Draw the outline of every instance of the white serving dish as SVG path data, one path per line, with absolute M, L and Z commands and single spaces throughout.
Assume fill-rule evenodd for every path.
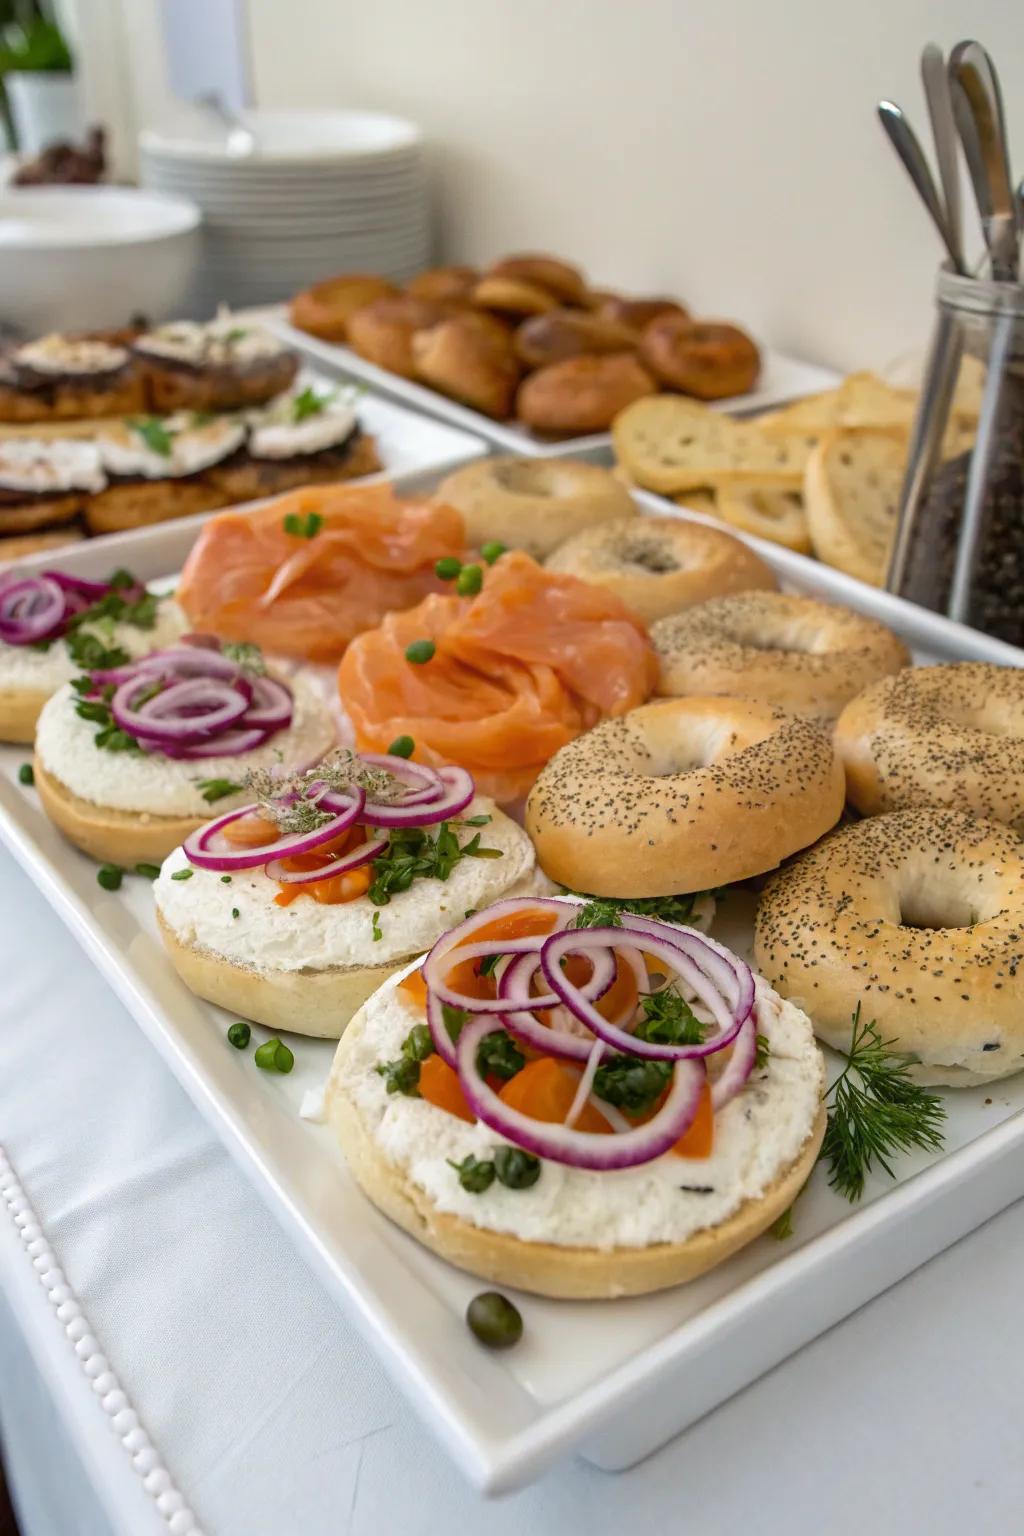
M 181 312 L 187 300 L 198 255 L 200 209 L 186 198 L 129 187 L 67 187 L 9 188 L 0 193 L 0 321 L 26 335 L 40 335 L 53 330 L 95 329 L 123 325 L 136 313 L 158 322 Z
M 152 157 L 188 163 L 199 162 L 210 175 L 220 171 L 236 178 L 263 181 L 279 173 L 357 170 L 406 165 L 416 158 L 422 148 L 422 134 L 414 123 L 387 114 L 361 110 L 247 110 L 239 113 L 240 121 L 256 135 L 254 152 L 241 155 L 228 149 L 227 131 L 215 115 L 197 108 L 181 108 L 173 121 L 161 127 L 143 129 L 138 139 L 141 152 Z
M 16 776 L 25 748 L 0 748 L 0 835 L 76 935 L 329 1289 L 362 1328 L 396 1379 L 475 1484 L 489 1493 L 505 1490 L 539 1475 L 558 1456 L 574 1449 L 607 1471 L 627 1467 L 918 1265 L 1024 1193 L 1024 1073 L 1004 1083 L 950 1094 L 945 1153 L 899 1160 L 897 1181 L 874 1177 L 860 1206 L 852 1209 L 830 1191 L 820 1167 L 796 1207 L 794 1236 L 784 1243 L 765 1237 L 701 1280 L 657 1296 L 604 1303 L 565 1303 L 517 1296 L 527 1326 L 524 1342 L 503 1356 L 486 1354 L 464 1328 L 463 1311 L 481 1283 L 451 1268 L 392 1226 L 360 1196 L 325 1130 L 298 1117 L 304 1092 L 323 1083 L 333 1052 L 330 1042 L 295 1039 L 295 1072 L 288 1078 L 266 1078 L 223 1038 L 229 1017 L 193 998 L 175 976 L 157 937 L 148 885 L 130 878 L 116 895 L 97 887 L 94 865 L 63 842 Z M 116 560 L 152 580 L 179 568 L 194 531 L 183 521 L 76 548 L 61 563 L 88 576 L 100 575 Z M 920 660 L 977 653 L 983 638 L 853 582 L 841 594 L 855 608 L 894 621 Z M 749 932 L 749 898 L 734 892 L 715 931 L 739 948 Z M 413 493 L 429 485 L 421 476 L 399 487 Z
M 611 450 L 610 433 L 600 433 L 554 441 L 539 438 L 527 429 L 512 422 L 498 422 L 419 383 L 395 375 L 366 360 L 346 346 L 320 340 L 290 325 L 284 306 L 261 310 L 261 321 L 322 366 L 343 375 L 361 379 L 376 389 L 417 409 L 480 434 L 505 452 L 545 456 L 609 457 Z M 756 390 L 715 404 L 715 408 L 734 414 L 748 414 L 836 386 L 841 376 L 834 371 L 772 351 L 764 352 L 762 375 Z

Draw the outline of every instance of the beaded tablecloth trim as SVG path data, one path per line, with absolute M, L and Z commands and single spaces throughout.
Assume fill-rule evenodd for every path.
M 0 1146 L 0 1207 L 10 1218 L 56 1316 L 88 1382 L 133 1467 L 166 1524 L 169 1536 L 203 1536 L 193 1513 L 176 1486 L 95 1337 L 80 1304 L 65 1277 L 5 1151 Z

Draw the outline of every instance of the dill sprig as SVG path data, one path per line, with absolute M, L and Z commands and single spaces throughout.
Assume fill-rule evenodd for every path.
M 828 1120 L 821 1156 L 830 1166 L 829 1184 L 853 1203 L 862 1196 L 867 1175 L 876 1163 L 893 1178 L 892 1155 L 915 1148 L 938 1152 L 944 1143 L 941 1128 L 947 1114 L 941 1099 L 909 1078 L 909 1057 L 891 1050 L 892 1041 L 882 1041 L 875 1021 L 862 1021 L 860 1003 L 853 1014 L 850 1046 L 842 1069 L 827 1092 Z

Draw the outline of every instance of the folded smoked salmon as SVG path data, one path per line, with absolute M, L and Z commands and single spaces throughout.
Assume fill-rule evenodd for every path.
M 290 493 L 255 511 L 219 513 L 205 525 L 185 565 L 176 596 L 195 628 L 231 641 L 253 642 L 270 652 L 324 662 L 337 660 L 354 636 L 377 625 L 388 612 L 412 606 L 443 586 L 433 571 L 438 558 L 460 555 L 464 548 L 463 520 L 451 507 L 397 498 L 389 486 L 363 487 L 312 486 Z
M 398 735 L 413 737 L 416 758 L 429 764 L 458 763 L 474 774 L 480 792 L 505 803 L 526 794 L 543 765 L 559 748 L 606 716 L 623 714 L 649 696 L 657 675 L 657 662 L 643 626 L 613 594 L 569 576 L 547 572 L 522 552 L 508 552 L 488 571 L 481 593 L 472 599 L 433 594 L 409 611 L 391 614 L 351 643 L 339 668 L 339 692 L 362 749 L 385 750 Z

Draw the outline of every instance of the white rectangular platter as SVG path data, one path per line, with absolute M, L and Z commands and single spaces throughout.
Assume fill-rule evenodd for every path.
M 261 322 L 292 346 L 334 374 L 364 381 L 380 394 L 391 396 L 416 409 L 480 435 L 504 451 L 543 456 L 594 455 L 610 452 L 610 435 L 603 433 L 551 441 L 537 436 L 528 429 L 513 422 L 498 422 L 419 383 L 389 372 L 368 361 L 344 345 L 322 341 L 288 324 L 284 307 L 255 311 Z M 763 354 L 762 374 L 755 391 L 714 404 L 715 408 L 737 415 L 751 414 L 837 385 L 841 376 L 832 370 L 767 349 Z
M 295 1070 L 289 1077 L 267 1077 L 224 1039 L 229 1016 L 193 998 L 176 978 L 157 937 L 148 882 L 128 877 L 117 894 L 98 887 L 94 864 L 64 843 L 16 775 L 27 749 L 3 747 L 0 751 L 0 835 L 108 980 L 329 1289 L 366 1334 L 397 1381 L 474 1483 L 488 1493 L 508 1489 L 539 1475 L 556 1457 L 574 1450 L 608 1471 L 630 1465 L 922 1262 L 1024 1193 L 1024 1074 L 987 1088 L 950 1093 L 945 1152 L 900 1160 L 897 1180 L 873 1179 L 860 1206 L 851 1208 L 829 1189 L 821 1166 L 795 1208 L 794 1235 L 782 1243 L 767 1236 L 698 1282 L 653 1297 L 603 1303 L 567 1303 L 517 1296 L 526 1325 L 522 1344 L 501 1356 L 482 1351 L 463 1324 L 464 1309 L 481 1284 L 447 1266 L 388 1223 L 359 1195 L 325 1129 L 299 1117 L 303 1096 L 323 1083 L 332 1055 L 331 1043 L 294 1038 Z M 70 551 L 62 563 L 87 575 L 101 575 L 115 560 L 150 580 L 174 574 L 189 548 L 198 520 L 183 521 Z M 973 653 L 1006 661 L 1006 650 L 910 606 L 850 583 L 832 594 L 894 623 L 923 660 Z M 715 932 L 741 949 L 750 930 L 750 901 L 743 892 L 727 897 Z M 399 486 L 410 493 L 427 488 L 422 476 Z

